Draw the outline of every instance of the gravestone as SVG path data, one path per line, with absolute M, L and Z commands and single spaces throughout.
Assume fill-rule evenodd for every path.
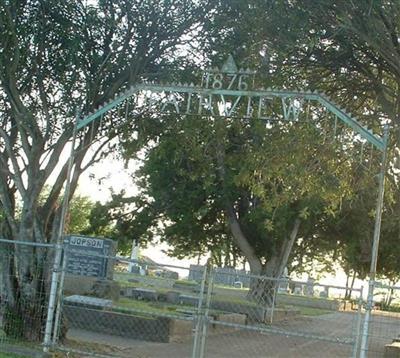
M 136 265 L 138 266 L 132 265 L 129 272 L 135 274 L 140 274 L 140 266 Z
M 66 259 L 65 291 L 71 294 L 94 294 L 93 289 L 96 283 L 101 281 L 103 286 L 108 282 L 112 284 L 114 265 L 115 261 L 113 258 L 115 254 L 115 242 L 109 239 L 104 239 L 80 236 L 74 235 L 64 237 L 64 244 Z
M 294 289 L 293 292 L 295 295 L 303 295 L 304 291 L 303 293 L 303 285 L 299 283 L 295 283 Z
M 93 297 L 78 295 L 72 295 L 74 296 L 69 296 L 64 298 L 64 302 L 71 305 L 78 305 L 93 308 L 97 308 L 102 309 L 111 308 L 113 304 L 112 300 L 96 298 L 97 297 Z
M 64 246 L 66 249 L 67 261 L 66 272 L 71 275 L 82 276 L 95 277 L 99 279 L 112 279 L 113 275 L 113 270 L 114 260 L 108 256 L 114 256 L 115 252 L 115 244 L 112 240 L 80 236 L 67 236 L 64 240 Z
M 314 296 L 314 289 L 315 279 L 309 277 L 305 286 L 305 295 L 310 296 Z
M 235 289 L 236 288 L 242 289 L 243 287 L 243 283 L 240 281 L 235 281 L 233 285 Z
M 328 298 L 329 296 L 329 288 L 330 288 L 329 286 L 325 286 L 323 292 L 322 290 L 319 294 L 319 297 L 324 298 Z
M 200 265 L 195 265 L 191 264 L 190 266 L 188 280 L 200 282 L 202 280 L 203 276 L 204 266 Z
M 278 293 L 289 293 L 290 289 L 289 288 L 289 279 L 288 270 L 286 266 L 283 271 L 283 273 L 278 285 Z
M 278 289 L 278 293 L 285 293 L 283 294 L 289 293 L 289 280 L 287 278 L 283 278 L 280 282 L 279 280 Z

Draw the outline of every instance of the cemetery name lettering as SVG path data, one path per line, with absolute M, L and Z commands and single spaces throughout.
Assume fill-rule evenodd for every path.
M 71 236 L 69 243 L 71 245 L 86 247 L 101 249 L 103 248 L 104 242 L 103 240 L 95 239 L 94 238 L 80 237 Z
M 277 97 L 267 96 L 259 91 L 255 91 L 249 90 L 248 75 L 239 74 L 207 73 L 201 87 L 195 87 L 190 91 L 183 86 L 173 86 L 169 89 L 162 87 L 155 88 L 146 98 L 148 107 L 158 107 L 161 112 L 170 112 L 178 114 L 195 115 L 206 115 L 232 117 L 239 114 L 245 118 L 253 118 L 270 120 L 272 118 L 276 118 L 276 108 L 281 108 L 280 119 L 297 121 L 304 102 L 303 98 L 283 97 Z

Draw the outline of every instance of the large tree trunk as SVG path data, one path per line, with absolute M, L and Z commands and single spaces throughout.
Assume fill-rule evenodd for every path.
M 248 297 L 252 300 L 269 307 L 273 306 L 277 289 L 279 286 L 279 281 L 288 262 L 289 256 L 298 233 L 300 225 L 300 218 L 296 218 L 290 236 L 284 242 L 278 255 L 272 256 L 264 266 L 260 259 L 256 254 L 243 233 L 235 213 L 231 206 L 227 211 L 228 223 L 235 243 L 239 248 L 249 263 L 251 274 L 257 276 L 252 278 Z
M 3 330 L 8 337 L 32 341 L 41 342 L 43 337 L 45 317 L 47 313 L 47 271 L 47 252 L 44 254 L 37 255 L 37 249 L 33 247 L 22 247 L 12 244 L 1 244 L 1 267 L 3 287 L 5 294 L 2 298 L 3 322 Z M 22 277 L 17 272 L 23 272 L 27 275 Z
M 284 269 L 287 265 L 290 254 L 294 243 L 297 236 L 300 225 L 300 219 L 296 218 L 290 236 L 285 240 L 281 248 L 279 255 L 276 255 L 270 258 L 267 263 L 263 267 L 260 276 L 252 279 L 249 293 L 249 297 L 253 300 L 268 307 L 272 307 L 275 301 L 277 292 L 279 287 Z
M 275 294 L 279 283 L 276 279 L 280 278 L 286 265 L 300 226 L 300 219 L 296 217 L 291 233 L 282 245 L 279 254 L 270 258 L 264 266 L 261 260 L 249 242 L 242 230 L 232 201 L 229 195 L 229 191 L 226 184 L 225 151 L 222 143 L 218 140 L 217 147 L 216 156 L 218 167 L 218 171 L 222 184 L 225 195 L 225 213 L 228 225 L 234 242 L 248 262 L 250 267 L 251 274 L 254 275 L 251 281 L 248 298 L 265 306 L 270 307 L 274 305 Z M 223 124 L 218 120 L 216 129 L 218 138 L 223 138 Z

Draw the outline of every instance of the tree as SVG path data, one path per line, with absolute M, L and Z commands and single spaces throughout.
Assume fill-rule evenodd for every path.
M 90 215 L 95 205 L 88 196 L 76 195 L 72 199 L 70 205 L 69 213 L 68 217 L 66 221 L 66 231 L 71 234 L 89 234 L 90 224 Z
M 156 144 L 149 148 L 143 166 L 136 174 L 142 192 L 140 198 L 145 199 L 142 209 L 154 216 L 152 221 L 146 214 L 147 226 L 153 229 L 158 228 L 165 240 L 174 247 L 173 254 L 180 256 L 187 256 L 208 250 L 212 252 L 229 244 L 247 260 L 253 274 L 280 277 L 288 261 L 291 250 L 297 239 L 313 225 L 318 219 L 335 211 L 341 199 L 349 190 L 347 173 L 349 157 L 340 150 L 340 145 L 325 142 L 318 127 L 289 123 L 271 126 L 257 120 L 248 120 L 233 118 L 204 117 L 192 120 L 184 119 L 176 121 L 159 136 Z M 251 293 L 253 298 L 271 304 L 271 287 L 259 286 L 260 281 L 255 283 Z M 142 226 L 141 218 L 134 218 L 132 226 Z
M 55 243 L 61 219 L 59 201 L 67 174 L 67 154 L 70 144 L 76 111 L 90 112 L 113 97 L 119 91 L 142 79 L 168 77 L 167 69 L 171 66 L 178 68 L 189 62 L 179 50 L 182 45 L 189 47 L 208 15 L 208 2 L 170 1 L 163 2 L 120 0 L 92 2 L 86 6 L 83 1 L 34 1 L 24 2 L 7 0 L 0 3 L 0 132 L 0 201 L 4 216 L 1 235 L 9 239 L 43 243 Z M 8 245 L 11 262 L 2 265 L 9 314 L 5 318 L 19 318 L 21 324 L 18 331 L 7 324 L 6 334 L 16 334 L 29 339 L 39 340 L 43 331 L 48 278 L 50 267 L 43 264 L 48 258 L 33 249 L 26 252 L 22 260 L 13 254 L 14 246 Z M 114 115 L 114 119 L 96 123 L 80 132 L 76 144 L 70 196 L 74 193 L 80 176 L 90 165 L 114 149 L 112 139 L 118 135 L 118 118 Z M 52 180 L 51 190 L 42 204 L 39 199 L 44 187 Z M 129 116 L 131 129 L 140 128 L 139 119 L 132 112 Z M 17 196 L 22 198 L 22 209 L 17 211 Z M 94 154 L 88 150 L 96 143 Z
M 359 1 L 355 4 L 351 2 L 334 2 L 326 0 L 316 2 L 290 1 L 285 0 L 269 2 L 254 0 L 244 6 L 234 5 L 230 6 L 230 11 L 243 16 L 236 31 L 230 31 L 223 42 L 240 43 L 236 48 L 238 55 L 246 57 L 250 55 L 260 66 L 266 68 L 271 76 L 271 81 L 291 86 L 297 86 L 324 91 L 333 97 L 335 101 L 345 107 L 375 129 L 381 124 L 377 116 L 380 115 L 390 119 L 398 124 L 398 96 L 397 85 L 399 81 L 399 62 L 398 39 L 399 27 L 398 18 L 400 7 L 397 2 L 382 0 L 373 2 L 366 0 Z M 249 47 L 240 46 L 245 41 Z M 250 22 L 252 31 L 247 30 Z M 259 52 L 262 56 L 255 56 Z M 252 49 L 249 54 L 248 47 Z
M 228 49 L 240 60 L 244 60 L 269 74 L 266 84 L 286 87 L 301 86 L 312 90 L 316 89 L 327 92 L 339 103 L 362 117 L 362 121 L 379 132 L 382 121 L 385 117 L 397 122 L 397 90 L 398 78 L 396 66 L 397 56 L 397 16 L 399 9 L 398 4 L 387 1 L 376 2 L 362 1 L 359 6 L 354 6 L 351 2 L 338 4 L 327 1 L 306 3 L 294 1 L 267 2 L 254 0 L 249 2 L 222 2 L 221 6 L 226 11 L 220 11 L 209 26 L 220 31 L 223 27 L 222 36 L 206 38 L 205 44 L 211 54 L 213 46 Z M 169 208 L 161 209 L 169 218 L 178 216 L 165 231 L 183 229 L 179 234 L 175 232 L 167 237 L 183 252 L 193 249 L 198 241 L 207 244 L 207 235 L 197 227 L 205 224 L 195 219 L 199 212 L 188 209 L 204 196 L 204 188 L 190 176 L 186 179 L 181 168 L 182 180 L 188 180 L 192 185 L 181 185 L 175 182 L 173 188 L 165 182 L 171 193 L 155 193 L 168 202 L 172 193 L 176 194 L 181 190 L 191 201 L 176 212 Z M 280 272 L 273 260 L 269 259 L 271 270 L 264 268 L 250 246 L 244 244 L 247 240 L 237 209 L 241 200 L 234 196 L 230 209 L 226 205 L 231 194 L 229 190 L 232 180 L 227 180 L 233 172 L 226 163 L 227 155 L 226 142 L 215 146 L 214 171 L 212 178 L 219 178 L 219 190 L 225 193 L 225 207 L 223 215 L 229 225 L 220 229 L 222 234 L 234 237 L 235 243 L 250 260 L 254 272 Z M 370 212 L 374 206 L 370 205 L 357 213 L 350 211 L 357 227 L 351 227 L 351 221 L 346 221 L 340 230 L 347 235 L 339 240 L 346 247 L 342 252 L 347 262 L 361 253 L 361 261 L 352 260 L 353 267 L 365 276 L 366 259 L 369 255 L 372 229 Z M 325 234 L 317 225 L 329 227 L 326 217 L 320 216 L 307 231 L 308 238 L 302 240 L 303 246 L 311 249 L 314 258 L 317 251 L 323 257 L 328 253 L 335 253 L 334 247 L 338 242 L 325 232 L 326 240 L 313 244 Z M 153 161 L 154 168 L 145 173 L 149 178 L 155 170 L 174 178 L 176 163 L 168 163 L 176 151 L 180 152 L 181 144 L 175 144 L 175 148 L 169 152 L 166 147 L 174 147 L 174 143 L 164 144 L 161 137 L 158 149 L 151 151 L 149 157 L 160 155 L 160 161 Z M 372 204 L 370 199 L 357 192 L 357 187 L 343 193 L 343 213 L 366 200 Z M 357 158 L 365 149 L 358 147 L 346 168 L 357 168 Z M 247 174 L 245 181 L 250 193 L 254 196 L 254 189 L 259 189 L 251 175 Z M 333 222 L 342 218 L 336 209 L 332 210 L 335 215 L 330 216 Z M 262 216 L 251 222 L 253 228 L 267 218 Z M 254 166 L 251 173 L 259 171 L 262 166 Z M 214 213 L 217 222 L 221 216 Z M 371 189 L 370 194 L 374 197 L 375 190 Z M 368 165 L 376 158 L 370 157 Z M 204 212 L 203 204 L 197 204 Z M 179 218 L 185 209 L 187 214 Z M 188 240 L 187 235 L 197 239 Z M 304 18 L 311 19 L 306 24 Z M 275 262 L 285 262 L 277 258 Z M 291 217 L 292 225 L 296 218 Z M 194 157 L 187 154 L 182 157 Z M 378 166 L 373 166 L 373 170 L 377 170 Z M 194 190 L 192 194 L 187 186 Z M 207 228 L 214 227 L 207 223 Z M 346 183 L 346 179 L 338 182 Z M 193 169 L 192 163 L 188 168 Z M 273 181 L 272 177 L 265 177 Z
M 282 0 L 269 2 L 253 0 L 244 4 L 227 5 L 227 12 L 232 20 L 225 23 L 232 28 L 222 42 L 231 44 L 239 57 L 250 58 L 270 74 L 270 85 L 301 86 L 306 89 L 323 91 L 329 94 L 335 101 L 355 115 L 359 116 L 361 122 L 380 133 L 383 121 L 389 121 L 391 128 L 389 162 L 393 163 L 395 154 L 394 148 L 398 147 L 399 113 L 399 71 L 400 57 L 398 36 L 400 24 L 398 20 L 400 9 L 398 2 L 385 0 L 379 1 L 338 2 L 326 1 L 311 2 Z M 343 201 L 343 212 L 335 218 L 341 225 L 341 229 L 348 234 L 347 239 L 335 230 L 336 237 L 328 236 L 333 242 L 343 246 L 344 261 L 354 268 L 362 278 L 367 274 L 372 244 L 373 215 L 376 187 L 376 181 L 371 184 L 362 182 L 367 188 L 363 193 L 356 189 L 356 195 Z M 386 210 L 384 214 L 380 255 L 378 269 L 382 272 L 386 262 L 390 262 L 388 253 L 393 246 L 385 228 L 389 221 L 396 225 L 398 213 L 389 209 L 392 205 L 386 195 Z M 373 164 L 367 175 L 374 177 L 379 168 L 375 163 L 376 157 L 368 155 Z M 313 255 L 316 248 L 313 244 L 316 240 L 303 240 L 304 247 Z M 325 246 L 332 252 L 332 245 L 322 243 L 323 238 L 319 234 L 318 248 Z M 388 181 L 398 180 L 398 174 L 389 172 Z M 223 21 L 225 15 L 221 14 L 219 21 Z M 232 21 L 238 26 L 235 31 Z

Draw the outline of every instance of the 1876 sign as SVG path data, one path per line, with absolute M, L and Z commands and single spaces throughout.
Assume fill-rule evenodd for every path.
M 148 84 L 152 91 L 145 99 L 148 107 L 152 107 L 162 112 L 169 112 L 186 115 L 206 115 L 230 117 L 240 116 L 244 118 L 254 118 L 271 120 L 276 114 L 275 107 L 281 107 L 280 119 L 285 120 L 297 120 L 304 101 L 302 96 L 290 97 L 284 96 L 278 97 L 269 95 L 264 91 L 253 90 L 255 72 L 249 69 L 238 69 L 231 55 L 230 56 L 221 69 L 215 68 L 206 71 L 199 87 L 181 83 L 163 86 Z

